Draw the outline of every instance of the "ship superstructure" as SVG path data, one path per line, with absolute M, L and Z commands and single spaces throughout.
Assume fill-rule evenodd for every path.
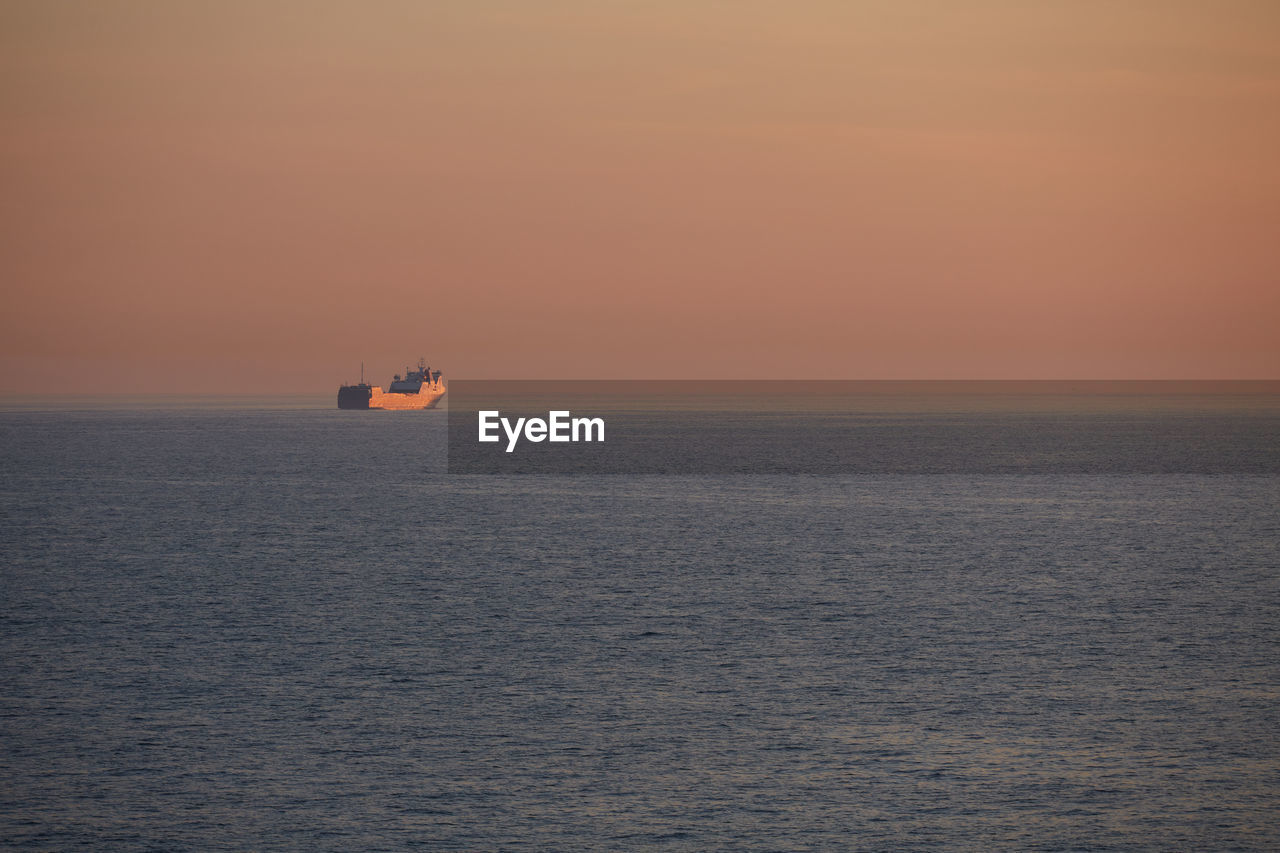
M 363 379 L 363 365 L 361 383 L 354 385 L 343 385 L 339 387 L 337 400 L 339 409 L 369 409 L 414 410 L 432 408 L 448 390 L 439 370 L 432 371 L 424 359 L 420 359 L 416 368 L 407 367 L 404 374 L 396 374 L 385 392 L 380 386 L 366 384 Z

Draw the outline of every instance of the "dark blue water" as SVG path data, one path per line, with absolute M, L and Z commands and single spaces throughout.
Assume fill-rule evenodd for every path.
M 1280 838 L 1280 478 L 1268 473 L 603 476 L 462 476 L 445 474 L 443 413 L 360 413 L 299 409 L 207 408 L 175 410 L 0 413 L 4 476 L 0 500 L 0 840 L 13 849 L 823 850 L 828 849 L 1277 849 Z M 1232 453 L 1230 431 L 1206 437 L 1201 454 Z

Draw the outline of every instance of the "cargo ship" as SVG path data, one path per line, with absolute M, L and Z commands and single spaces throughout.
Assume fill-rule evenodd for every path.
M 337 400 L 339 409 L 418 410 L 432 408 L 447 391 L 440 371 L 431 371 L 424 359 L 420 359 L 416 369 L 406 368 L 404 375 L 396 374 L 387 390 L 364 382 L 362 365 L 360 383 L 355 385 L 341 385 L 338 391 Z

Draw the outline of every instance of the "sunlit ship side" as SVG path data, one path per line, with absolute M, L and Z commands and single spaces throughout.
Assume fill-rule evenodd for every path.
M 432 371 L 421 358 L 416 369 L 407 368 L 403 377 L 397 373 L 386 392 L 379 386 L 366 384 L 363 380 L 358 384 L 340 386 L 337 397 L 338 409 L 417 410 L 431 408 L 445 395 L 447 388 L 440 371 Z

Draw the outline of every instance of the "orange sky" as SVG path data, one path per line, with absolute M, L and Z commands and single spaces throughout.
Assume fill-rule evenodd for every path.
M 1099 0 L 874 0 L 581 0 L 331 3 L 38 1 L 0 4 L 0 392 L 181 390 L 191 392 L 325 391 L 357 375 L 362 358 L 378 383 L 421 355 L 453 377 L 568 378 L 1280 378 L 1280 3 Z

